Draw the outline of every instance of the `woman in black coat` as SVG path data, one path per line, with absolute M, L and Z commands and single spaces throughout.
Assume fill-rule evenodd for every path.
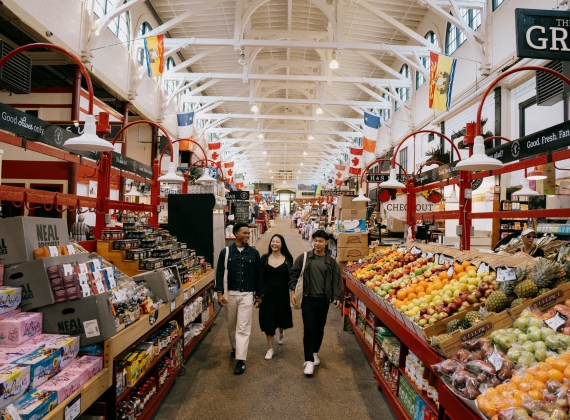
M 278 344 L 283 344 L 284 336 L 284 330 L 293 327 L 288 285 L 289 279 L 289 275 L 293 262 L 292 256 L 288 250 L 284 239 L 282 235 L 276 234 L 271 237 L 268 253 L 261 256 L 261 261 L 263 272 L 263 283 L 265 287 L 265 293 L 263 299 L 263 303 L 260 307 L 259 316 L 259 321 L 261 329 L 267 336 L 268 350 L 265 356 L 265 360 L 270 360 L 273 356 L 274 352 L 273 348 L 275 332 L 279 328 Z

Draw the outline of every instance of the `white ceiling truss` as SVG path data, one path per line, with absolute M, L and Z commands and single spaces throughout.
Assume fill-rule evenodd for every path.
M 406 78 L 397 71 L 404 62 L 413 71 L 430 78 L 422 63 L 431 51 L 441 53 L 441 48 L 429 42 L 417 29 L 429 10 L 461 29 L 469 42 L 477 46 L 478 59 L 484 69 L 489 63 L 485 49 L 485 21 L 477 31 L 472 31 L 460 15 L 460 8 L 484 9 L 486 0 L 195 0 L 150 0 L 145 2 L 163 23 L 145 36 L 169 32 L 165 40 L 165 55 L 175 59 L 177 65 L 165 72 L 160 83 L 175 85 L 174 91 L 162 94 L 159 122 L 171 102 L 176 99 L 180 111 L 188 106 L 195 111 L 197 137 L 221 141 L 224 158 L 235 161 L 235 171 L 249 172 L 258 181 L 270 182 L 268 167 L 274 171 L 291 168 L 305 170 L 302 179 L 321 180 L 324 172 L 333 170 L 334 163 L 339 163 L 355 139 L 362 137 L 363 111 L 376 113 L 393 107 L 396 102 L 413 117 L 410 102 L 401 100 L 397 90 L 411 88 L 413 79 Z M 126 0 L 101 19 L 86 26 L 89 33 L 82 54 L 84 61 L 89 61 L 90 52 L 99 33 L 110 21 L 142 0 Z M 129 97 L 135 97 L 139 82 L 133 81 L 129 88 Z M 141 74 L 140 65 L 133 60 L 132 73 Z M 329 65 L 334 56 L 340 67 L 332 70 Z M 134 41 L 135 48 L 142 46 L 142 39 Z M 255 103 L 259 112 L 250 111 Z M 243 53 L 242 65 L 237 63 Z M 316 171 L 313 178 L 308 170 Z

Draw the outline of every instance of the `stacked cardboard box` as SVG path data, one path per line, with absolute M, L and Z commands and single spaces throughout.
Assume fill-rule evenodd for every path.
M 339 233 L 337 244 L 337 261 L 341 262 L 356 261 L 368 254 L 368 233 L 361 231 L 363 230 L 360 226 L 365 226 L 366 210 L 366 206 L 365 202 L 353 202 L 353 196 L 343 196 L 337 198 L 338 202 L 335 215 L 338 221 L 360 221 L 359 228 L 359 232 L 349 232 Z

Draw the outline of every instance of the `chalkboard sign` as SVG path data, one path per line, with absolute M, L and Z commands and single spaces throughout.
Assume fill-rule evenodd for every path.
M 249 191 L 230 191 L 225 194 L 225 198 L 229 200 L 249 200 Z
M 249 221 L 249 203 L 246 201 L 235 201 L 235 222 L 238 223 L 248 223 Z

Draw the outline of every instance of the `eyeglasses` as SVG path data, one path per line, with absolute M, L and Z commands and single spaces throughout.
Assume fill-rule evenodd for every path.
M 533 239 L 536 238 L 536 235 L 532 235 L 531 234 L 524 236 L 529 239 Z

